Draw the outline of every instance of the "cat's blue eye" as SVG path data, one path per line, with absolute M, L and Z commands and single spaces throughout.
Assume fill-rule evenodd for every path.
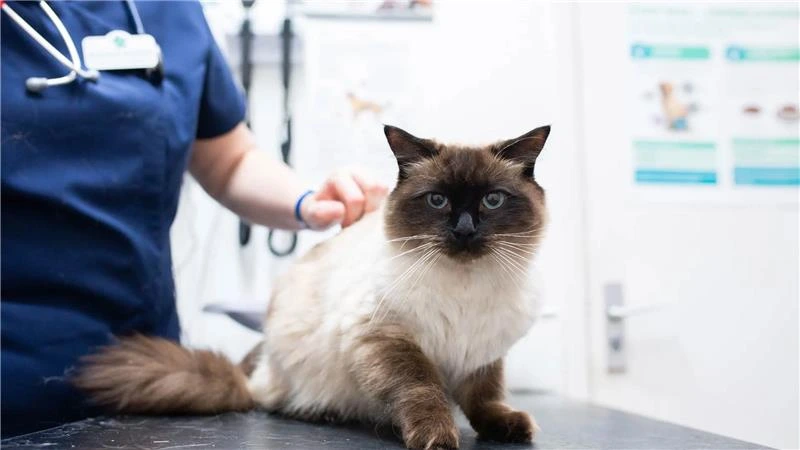
M 506 198 L 506 194 L 502 192 L 498 191 L 493 191 L 488 193 L 483 197 L 482 202 L 485 207 L 489 209 L 496 209 L 500 207 L 504 202 Z
M 437 193 L 428 193 L 426 196 L 426 200 L 429 206 L 433 208 L 438 209 L 444 208 L 447 204 L 447 197 L 441 194 Z

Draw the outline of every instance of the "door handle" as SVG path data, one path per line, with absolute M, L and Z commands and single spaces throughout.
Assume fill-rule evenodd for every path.
M 604 289 L 606 340 L 607 372 L 612 373 L 624 373 L 627 369 L 627 342 L 625 330 L 625 319 L 636 316 L 651 313 L 664 309 L 669 303 L 662 302 L 633 306 L 625 306 L 622 283 L 617 282 L 605 284 Z
M 634 306 L 623 306 L 619 304 L 609 304 L 606 309 L 606 315 L 609 320 L 621 320 L 630 317 L 657 311 L 665 308 L 669 304 L 664 302 L 659 302 L 650 304 Z
M 538 314 L 538 318 L 543 319 L 554 319 L 559 317 L 559 309 L 549 306 L 543 306 Z

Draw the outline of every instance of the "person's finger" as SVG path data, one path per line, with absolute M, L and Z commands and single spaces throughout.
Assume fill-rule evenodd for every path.
M 331 200 L 337 200 L 343 203 L 345 208 L 344 218 L 342 222 L 342 227 L 347 227 L 359 219 L 364 214 L 364 208 L 365 196 L 351 175 L 345 174 L 334 177 L 330 182 L 334 191 L 334 198 Z
M 364 213 L 368 213 L 377 210 L 381 202 L 386 196 L 388 192 L 388 187 L 377 181 L 364 171 L 360 170 L 353 170 L 352 175 L 353 178 L 359 186 L 365 197 Z
M 323 230 L 342 222 L 345 214 L 345 208 L 344 204 L 338 201 L 318 200 L 311 199 L 304 207 L 303 216 L 305 222 L 311 229 L 318 230 Z

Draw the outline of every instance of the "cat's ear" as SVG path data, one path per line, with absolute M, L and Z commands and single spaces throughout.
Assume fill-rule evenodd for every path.
M 384 131 L 389 145 L 395 156 L 398 163 L 399 171 L 399 178 L 404 179 L 407 174 L 407 170 L 408 166 L 425 158 L 429 158 L 435 156 L 438 152 L 434 142 L 426 139 L 418 138 L 399 128 L 388 125 L 384 125 Z
M 534 166 L 537 158 L 541 152 L 544 146 L 550 131 L 550 126 L 546 125 L 535 129 L 519 137 L 502 142 L 496 145 L 493 150 L 496 156 L 509 160 L 523 164 L 524 168 L 524 175 L 527 177 L 533 177 Z

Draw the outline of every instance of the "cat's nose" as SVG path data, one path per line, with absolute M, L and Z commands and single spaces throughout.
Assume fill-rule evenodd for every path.
M 458 221 L 452 232 L 454 236 L 458 241 L 463 243 L 470 239 L 474 235 L 476 230 L 472 216 L 466 212 L 462 212 L 459 217 Z

